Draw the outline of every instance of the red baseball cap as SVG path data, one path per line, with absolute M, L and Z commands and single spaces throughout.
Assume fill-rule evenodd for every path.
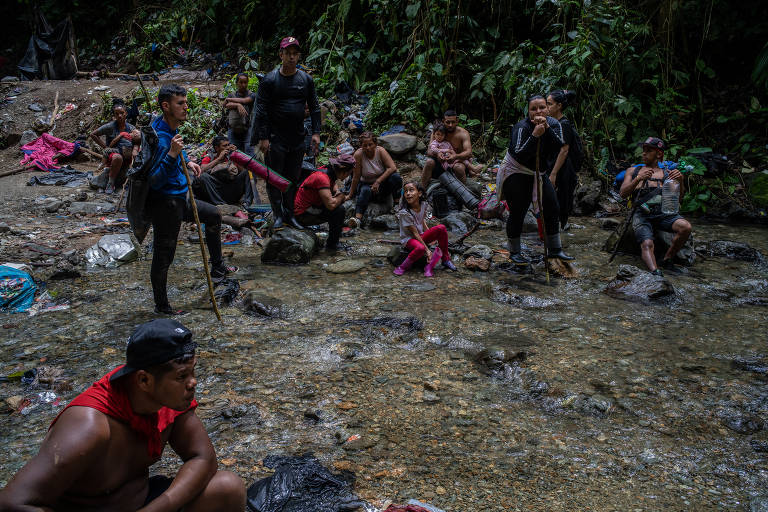
M 300 48 L 300 45 L 299 40 L 292 36 L 290 36 L 282 39 L 279 46 L 280 49 L 284 49 L 290 46 L 295 46 L 299 48 Z

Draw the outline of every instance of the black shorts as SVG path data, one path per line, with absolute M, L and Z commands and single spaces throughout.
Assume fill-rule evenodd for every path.
M 632 226 L 634 231 L 636 242 L 641 243 L 645 240 L 654 240 L 654 229 L 671 232 L 674 222 L 684 218 L 678 214 L 665 214 L 661 213 L 655 214 L 647 214 L 641 211 L 636 211 L 632 220 Z
M 149 478 L 148 487 L 149 489 L 147 497 L 145 500 L 144 507 L 157 498 L 167 490 L 173 482 L 173 478 L 162 475 L 155 475 Z

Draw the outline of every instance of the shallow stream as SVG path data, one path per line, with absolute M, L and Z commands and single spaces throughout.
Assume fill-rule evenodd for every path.
M 768 297 L 768 273 L 765 266 L 720 258 L 699 259 L 687 274 L 669 276 L 676 296 L 656 305 L 624 301 L 602 293 L 622 262 L 642 266 L 638 258 L 620 255 L 611 265 L 601 247 L 607 235 L 596 219 L 577 218 L 582 227 L 565 234 L 566 250 L 577 257 L 578 279 L 545 281 L 543 272 L 524 276 L 506 271 L 439 273 L 429 281 L 416 270 L 395 278 L 384 256 L 391 247 L 375 240 L 397 238 L 396 234 L 366 231 L 346 240 L 354 247 L 350 254 L 330 257 L 321 252 L 307 267 L 263 266 L 257 247 L 231 246 L 241 288 L 281 302 L 279 319 L 243 313 L 237 305 L 223 307 L 224 323 L 219 325 L 210 309 L 201 309 L 205 292 L 198 245 L 185 241 L 180 247 L 169 278 L 171 304 L 191 312 L 179 319 L 193 331 L 199 346 L 199 410 L 223 467 L 236 471 L 250 482 L 269 473 L 259 462 L 268 454 L 314 452 L 327 466 L 354 472 L 358 494 L 378 506 L 415 497 L 448 511 L 747 509 L 768 493 L 768 319 L 765 306 L 747 304 L 744 297 Z M 72 302 L 71 310 L 34 315 L 0 313 L 0 376 L 43 365 L 59 367 L 73 389 L 57 392 L 54 402 L 34 402 L 20 413 L 0 416 L 0 441 L 3 453 L 0 487 L 35 453 L 50 421 L 75 394 L 122 361 L 126 340 L 135 325 L 153 318 L 148 258 L 114 269 L 93 270 L 74 280 L 52 282 L 47 286 Z M 695 224 L 697 240 L 742 240 L 768 255 L 768 231 L 762 228 Z M 323 266 L 341 259 L 362 259 L 367 266 L 353 274 L 331 274 Z M 0 398 L 18 395 L 34 398 L 46 390 L 12 382 L 0 384 Z M 501 249 L 502 229 L 480 229 L 467 241 Z M 179 464 L 168 449 L 155 471 L 172 473 Z

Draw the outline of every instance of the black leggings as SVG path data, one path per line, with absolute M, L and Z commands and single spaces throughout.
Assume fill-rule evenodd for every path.
M 519 238 L 522 231 L 522 226 L 532 198 L 532 189 L 535 177 L 531 175 L 517 173 L 509 176 L 503 183 L 503 193 L 510 212 L 506 226 L 507 238 Z M 545 229 L 548 235 L 554 235 L 559 233 L 559 206 L 554 188 L 546 174 L 542 174 L 543 204 Z
M 345 215 L 345 210 L 342 204 L 333 210 L 329 210 L 323 206 L 321 213 L 315 214 L 304 212 L 296 217 L 298 222 L 305 226 L 309 226 L 321 224 L 325 222 L 329 223 L 329 229 L 326 247 L 332 249 L 337 247 L 344 223 Z
M 155 304 L 159 309 L 168 306 L 167 289 L 167 278 L 168 270 L 175 256 L 178 236 L 182 221 L 195 221 L 191 205 L 184 195 L 177 196 L 153 194 L 148 198 L 152 215 L 153 237 L 153 254 L 150 274 Z M 221 224 L 221 215 L 216 207 L 204 201 L 196 200 L 200 222 L 205 224 L 205 236 L 210 258 L 211 265 L 215 267 L 221 265 L 222 261 L 220 232 Z
M 268 195 L 273 212 L 277 216 L 284 216 L 289 217 L 293 216 L 294 201 L 299 182 L 298 184 L 304 152 L 303 146 L 297 150 L 289 151 L 283 151 L 276 148 L 277 144 L 273 144 L 266 156 L 265 162 L 270 168 L 290 181 L 291 185 L 286 191 L 281 193 L 277 187 L 267 184 Z
M 567 161 L 560 170 L 556 177 L 557 193 L 557 197 L 560 208 L 560 213 L 559 217 L 561 228 L 565 226 L 568 222 L 569 215 L 573 208 L 575 190 L 578 182 L 577 175 L 571 164 Z

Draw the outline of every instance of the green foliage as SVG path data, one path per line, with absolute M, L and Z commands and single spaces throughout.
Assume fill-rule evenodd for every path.
M 221 115 L 222 110 L 220 106 L 209 97 L 204 97 L 196 88 L 188 89 L 187 96 L 188 108 L 187 121 L 180 127 L 179 132 L 184 138 L 186 143 L 203 143 L 209 141 L 212 137 L 216 135 L 215 126 Z
M 227 80 L 223 88 L 223 94 L 225 97 L 229 95 L 234 93 L 237 89 L 237 85 L 236 85 L 238 73 L 237 73 L 230 76 Z M 253 73 L 245 73 L 249 76 L 248 85 L 248 90 L 254 92 L 258 91 L 259 82 L 259 78 Z
M 749 194 L 751 199 L 758 205 L 765 208 L 768 208 L 768 174 L 761 173 L 754 177 L 749 187 Z

